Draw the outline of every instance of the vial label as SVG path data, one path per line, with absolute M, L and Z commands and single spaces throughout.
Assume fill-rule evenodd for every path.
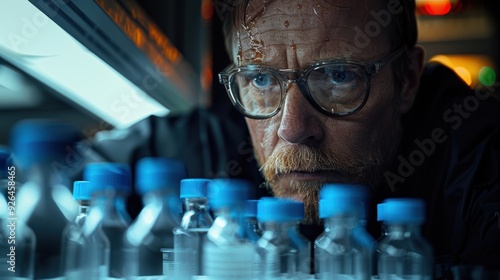
M 168 248 L 161 250 L 163 254 L 163 275 L 168 276 L 173 276 L 175 272 L 175 261 L 174 263 L 175 257 L 175 253 L 174 249 Z

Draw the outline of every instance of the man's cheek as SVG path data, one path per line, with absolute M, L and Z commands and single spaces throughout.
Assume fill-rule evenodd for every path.
M 263 154 L 266 158 L 270 156 L 277 144 L 278 139 L 278 131 L 279 125 L 273 123 L 268 119 L 264 120 L 258 120 L 255 127 L 255 131 L 254 135 L 256 136 L 254 143 L 254 146 L 261 150 L 262 150 Z
M 351 154 L 362 149 L 366 149 L 368 144 L 369 144 L 370 138 L 366 138 L 367 136 L 367 130 L 357 125 L 347 125 L 343 127 L 338 126 L 334 129 L 329 129 L 329 133 L 325 137 L 324 142 L 329 146 L 329 150 L 339 153 L 344 154 Z
M 270 149 L 265 146 L 265 145 L 263 141 L 263 136 L 259 134 L 251 133 L 251 139 L 255 157 L 259 166 L 262 166 L 265 162 L 268 156 L 266 156 L 265 149 Z

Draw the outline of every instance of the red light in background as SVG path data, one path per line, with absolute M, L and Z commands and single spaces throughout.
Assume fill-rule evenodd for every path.
M 441 0 L 437 1 L 430 1 L 424 5 L 425 9 L 429 15 L 437 16 L 444 15 L 448 14 L 450 12 L 451 8 L 451 4 L 449 0 Z
M 214 10 L 212 1 L 208 0 L 204 0 L 202 1 L 201 12 L 202 18 L 207 21 L 209 21 L 212 19 L 213 15 L 213 10 Z
M 442 16 L 450 14 L 455 14 L 461 12 L 463 7 L 463 0 L 416 0 L 417 13 L 421 15 L 436 16 Z

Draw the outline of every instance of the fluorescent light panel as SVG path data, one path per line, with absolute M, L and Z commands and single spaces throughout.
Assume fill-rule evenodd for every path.
M 30 75 L 77 103 L 115 127 L 123 128 L 151 115 L 167 115 L 169 110 L 157 102 L 87 49 L 35 7 L 27 0 L 17 0 L 15 1 L 3 1 L 0 5 L 0 55 Z

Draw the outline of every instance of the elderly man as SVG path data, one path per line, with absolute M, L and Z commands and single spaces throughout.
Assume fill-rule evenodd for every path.
M 376 186 L 396 155 L 401 133 L 401 114 L 409 111 L 416 96 L 423 64 L 423 49 L 415 45 L 416 40 L 415 17 L 398 1 L 371 1 L 367 3 L 360 1 L 251 1 L 246 5 L 237 6 L 233 19 L 226 24 L 226 38 L 233 64 L 221 73 L 220 77 L 237 109 L 245 115 L 251 136 L 256 158 L 273 192 L 278 196 L 292 197 L 305 202 L 309 221 L 317 220 L 318 191 L 325 182 L 353 182 Z M 371 32 L 371 39 L 364 34 L 365 30 Z M 384 27 L 374 18 L 382 18 Z
M 318 217 L 318 191 L 325 182 L 361 183 L 370 187 L 372 206 L 388 197 L 418 197 L 426 199 L 428 218 L 423 232 L 434 248 L 437 275 L 451 266 L 461 267 L 480 266 L 488 269 L 500 266 L 500 121 L 497 86 L 471 89 L 446 67 L 436 64 L 424 65 L 424 50 L 416 44 L 417 36 L 414 1 L 404 0 L 372 1 L 354 0 L 294 1 L 251 0 L 247 1 L 223 1 L 229 7 L 224 15 L 224 32 L 231 63 L 219 76 L 235 108 L 244 116 L 251 137 L 247 140 L 245 124 L 239 116 L 215 110 L 197 110 L 186 116 L 152 117 L 139 123 L 117 138 L 105 132 L 93 148 L 106 160 L 130 162 L 132 166 L 137 159 L 144 156 L 166 156 L 185 160 L 191 177 L 240 177 L 252 179 L 258 187 L 262 181 L 252 160 L 254 155 L 265 183 L 275 196 L 294 198 L 305 202 L 307 217 L 304 233 L 312 240 L 322 231 Z M 375 238 L 379 237 L 379 227 L 374 218 L 377 211 L 372 207 L 368 227 Z
M 429 66 L 422 80 L 424 51 L 416 45 L 417 33 L 413 1 L 403 0 L 377 1 L 340 1 L 243 1 L 235 5 L 231 17 L 226 18 L 224 26 L 226 45 L 233 63 L 219 75 L 233 104 L 246 118 L 257 161 L 269 187 L 276 196 L 294 198 L 305 202 L 308 222 L 317 223 L 318 191 L 325 182 L 361 183 L 372 187 L 376 201 L 388 196 L 417 196 L 427 199 L 429 216 L 425 233 L 433 242 L 438 257 L 453 263 L 493 266 L 500 264 L 500 230 L 497 219 L 500 203 L 498 121 L 478 124 L 476 120 L 485 112 L 493 112 L 498 104 L 487 103 L 494 88 L 471 91 L 440 66 Z M 439 96 L 433 96 L 445 86 L 449 87 Z

